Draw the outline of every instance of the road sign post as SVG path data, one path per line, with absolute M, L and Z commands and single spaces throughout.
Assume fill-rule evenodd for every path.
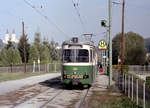
M 100 40 L 99 43 L 98 47 L 101 52 L 102 64 L 103 68 L 105 73 L 107 73 L 107 55 L 106 57 L 107 44 L 105 40 Z

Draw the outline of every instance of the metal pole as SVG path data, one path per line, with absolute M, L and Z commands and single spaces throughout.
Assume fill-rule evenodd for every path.
M 109 6 L 109 10 L 108 8 L 109 12 L 108 11 L 109 15 L 109 86 L 113 85 L 112 84 L 112 30 L 111 32 L 112 24 L 112 18 L 111 14 L 112 6 L 112 0 L 109 0 L 109 4 L 108 2 Z
M 132 95 L 131 98 L 133 102 L 133 75 L 132 77 Z
M 126 73 L 125 75 L 125 95 L 126 93 Z
M 138 105 L 138 79 L 136 79 L 136 105 Z
M 124 91 L 124 74 L 123 72 L 122 79 L 122 91 Z
M 123 72 L 124 58 L 124 18 L 125 4 L 125 0 L 123 0 L 122 7 L 122 33 L 121 46 L 121 72 Z
M 54 68 L 55 70 L 54 71 L 56 72 L 56 63 L 54 63 Z
M 143 87 L 143 108 L 145 108 L 145 82 L 144 80 Z
M 35 61 L 33 61 L 33 74 L 35 71 Z
M 130 99 L 130 74 L 128 77 L 128 96 Z
M 39 71 L 40 73 L 40 63 L 38 63 Z
M 24 22 L 22 22 L 22 34 L 24 42 L 24 73 L 26 73 L 26 50 L 25 45 L 26 43 L 24 31 Z

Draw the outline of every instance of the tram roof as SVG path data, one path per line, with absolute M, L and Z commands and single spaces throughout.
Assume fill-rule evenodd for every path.
M 94 46 L 94 43 L 92 42 L 87 41 L 83 42 L 79 42 L 75 43 L 71 41 L 65 41 L 65 43 L 64 41 L 62 45 L 87 45 Z

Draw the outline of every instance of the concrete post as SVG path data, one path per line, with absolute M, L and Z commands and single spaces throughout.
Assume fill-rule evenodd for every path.
M 33 61 L 33 74 L 35 71 L 35 61 Z
M 56 72 L 56 63 L 54 63 L 54 72 Z
M 130 74 L 128 77 L 128 98 L 130 98 Z
M 124 73 L 123 71 L 122 82 L 122 91 L 124 91 Z
M 133 75 L 132 77 L 132 93 L 131 93 L 132 95 L 131 98 L 133 102 Z
M 145 108 L 145 82 L 144 80 L 143 87 L 143 108 Z
M 136 105 L 138 105 L 138 79 L 136 79 Z
M 125 75 L 125 95 L 126 93 L 126 73 Z

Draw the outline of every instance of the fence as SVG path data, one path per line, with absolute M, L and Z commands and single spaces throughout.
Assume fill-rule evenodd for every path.
M 146 85 L 145 87 L 146 81 L 140 79 L 136 76 L 132 74 L 128 73 L 123 72 L 125 73 L 118 72 L 117 70 L 114 70 L 113 73 L 113 78 L 116 82 L 117 88 L 118 86 L 121 91 L 122 89 L 122 92 L 130 98 L 132 98 L 130 99 L 136 103 L 136 105 L 140 106 L 144 108 L 150 108 L 150 87 L 149 89 Z
M 131 65 L 133 66 L 128 66 L 128 70 L 130 73 L 143 74 L 150 74 L 150 66 L 148 65 L 142 65 L 144 66 L 140 65 Z
M 61 63 L 53 63 L 41 64 L 37 64 L 33 63 L 32 65 L 26 65 L 26 72 L 60 72 L 61 70 Z M 24 72 L 24 66 L 13 66 L 11 71 L 11 67 L 0 67 L 0 73 L 5 72 Z

